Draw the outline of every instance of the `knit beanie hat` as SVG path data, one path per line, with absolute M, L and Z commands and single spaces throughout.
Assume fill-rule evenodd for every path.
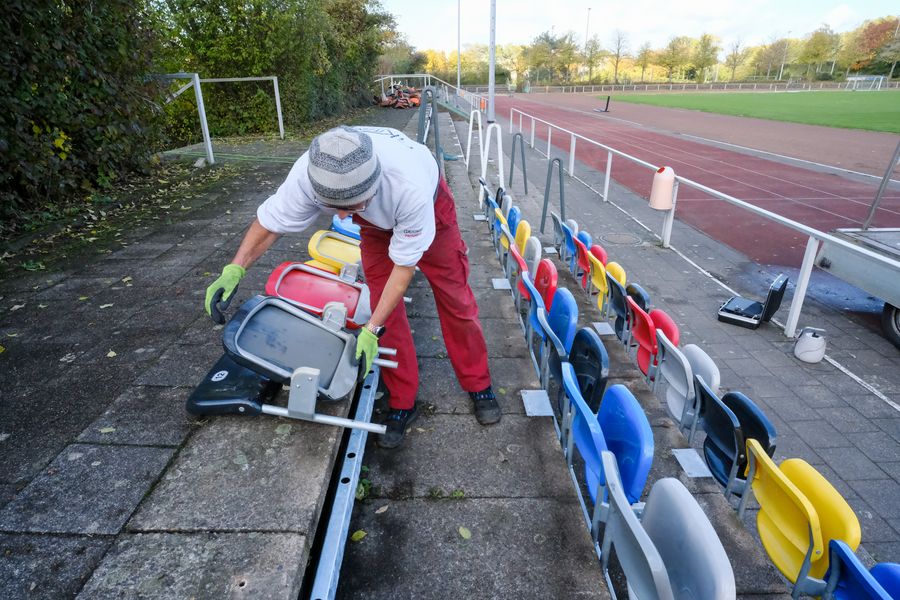
M 309 148 L 308 176 L 318 200 L 325 204 L 338 207 L 350 207 L 361 203 L 371 198 L 375 193 L 380 182 L 381 168 L 377 157 L 374 153 L 371 138 L 366 134 L 346 126 L 341 126 L 330 130 L 316 137 Z

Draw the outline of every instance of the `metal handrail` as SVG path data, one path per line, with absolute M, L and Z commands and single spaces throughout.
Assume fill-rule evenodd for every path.
M 675 179 L 676 183 L 690 187 L 769 220 L 808 236 L 807 243 L 787 321 L 784 328 L 785 336 L 794 337 L 812 269 L 820 242 L 826 242 L 843 248 L 859 256 L 874 260 L 900 272 L 900 262 L 798 222 L 759 207 L 684 177 L 676 174 Z M 517 109 L 510 108 L 509 130 L 511 134 L 514 126 L 514 114 L 519 113 L 519 133 L 523 131 L 522 122 L 525 117 L 531 119 L 531 147 L 537 151 L 534 141 L 536 123 L 542 123 L 548 127 L 548 143 L 547 158 L 552 161 L 559 160 L 550 158 L 552 133 L 554 129 L 571 135 L 569 167 L 569 175 L 574 178 L 574 160 L 575 140 L 579 139 L 607 151 L 606 179 L 602 198 L 608 201 L 608 189 L 613 154 L 654 171 L 660 167 L 638 158 Z M 668 235 L 665 230 L 661 238 L 668 248 Z M 670 218 L 674 217 L 674 210 Z
M 483 130 L 481 114 L 479 110 L 475 109 L 470 112 L 469 119 L 467 141 L 465 157 L 466 166 L 469 167 L 472 136 L 473 132 L 473 125 L 477 115 L 478 135 L 478 144 L 480 155 L 483 151 Z
M 550 187 L 554 165 L 558 165 L 559 194 L 560 202 L 560 220 L 566 222 L 565 211 L 565 200 L 562 162 L 560 158 L 554 158 L 549 162 L 545 186 L 544 197 L 540 229 L 540 233 L 544 233 L 545 227 L 545 222 L 548 210 L 550 191 Z
M 485 137 L 482 144 L 483 150 L 481 157 L 481 178 L 486 180 L 487 172 L 488 160 L 491 144 L 491 135 L 492 131 L 496 131 L 497 153 L 497 162 L 500 186 L 505 179 L 504 175 L 502 137 L 502 131 L 498 123 L 492 123 L 488 125 L 485 133 Z M 482 188 L 479 193 L 479 206 L 482 206 L 484 190 Z
M 526 163 L 524 151 L 525 142 L 521 133 L 516 133 L 513 137 L 511 145 L 510 168 L 509 180 L 508 185 L 510 189 L 512 188 L 513 176 L 515 169 L 515 153 L 518 141 L 520 142 L 518 146 L 520 153 L 522 165 L 524 188 L 524 192 L 527 196 L 528 190 L 528 184 Z
M 439 139 L 439 131 L 437 101 L 435 93 L 435 88 L 432 86 L 427 86 L 422 91 L 422 101 L 419 108 L 417 137 L 417 141 L 427 146 L 427 137 L 429 129 L 429 125 L 433 122 L 434 152 L 434 156 L 439 168 L 439 172 L 442 177 L 444 173 L 443 166 L 443 157 Z M 430 105 L 430 114 L 426 114 Z

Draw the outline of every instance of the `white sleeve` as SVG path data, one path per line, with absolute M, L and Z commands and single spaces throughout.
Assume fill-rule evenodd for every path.
M 417 197 L 406 199 L 399 204 L 403 208 L 399 213 L 394 227 L 389 249 L 389 256 L 393 263 L 399 266 L 415 266 L 434 240 L 435 234 L 435 224 L 433 199 L 429 196 L 416 195 Z
M 305 155 L 297 161 L 285 180 L 279 187 L 277 191 L 259 206 L 257 210 L 257 218 L 259 222 L 265 229 L 274 233 L 294 233 L 303 231 L 313 223 L 320 213 L 311 196 L 303 191 L 301 179 L 306 177 L 306 166 Z

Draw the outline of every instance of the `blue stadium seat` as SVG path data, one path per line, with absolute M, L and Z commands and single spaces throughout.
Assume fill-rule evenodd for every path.
M 331 229 L 336 232 L 351 238 L 358 240 L 360 240 L 360 226 L 352 222 L 352 216 L 342 219 L 337 215 L 333 215 Z
M 825 577 L 826 584 L 824 593 L 824 597 L 839 600 L 890 600 L 898 597 L 891 595 L 879 581 L 874 577 L 872 572 L 868 571 L 848 545 L 841 540 L 831 540 L 829 544 L 829 570 Z
M 725 490 L 726 494 L 731 493 L 741 495 L 746 484 L 743 478 L 747 468 L 748 460 L 746 454 L 746 439 L 756 439 L 769 456 L 773 457 L 775 453 L 777 433 L 774 425 L 757 405 L 749 398 L 741 392 L 728 392 L 721 398 L 722 402 L 737 418 L 740 425 L 742 442 L 740 443 L 735 468 L 735 477 L 731 479 Z
M 645 412 L 629 389 L 623 385 L 617 384 L 610 387 L 604 395 L 597 418 L 609 450 L 615 455 L 625 494 L 629 502 L 633 504 L 639 501 L 652 465 L 655 445 L 651 428 Z M 592 482 L 589 478 L 587 482 L 590 490 Z

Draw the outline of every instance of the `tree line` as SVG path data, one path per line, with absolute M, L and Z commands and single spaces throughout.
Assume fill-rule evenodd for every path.
M 696 38 L 685 36 L 672 36 L 664 46 L 656 48 L 645 42 L 636 45 L 625 32 L 618 30 L 611 34 L 605 45 L 596 34 L 585 42 L 572 32 L 558 34 L 543 32 L 527 45 L 503 45 L 496 48 L 497 83 L 515 83 L 520 90 L 528 85 L 631 83 L 664 81 L 693 82 L 796 79 L 823 80 L 840 79 L 855 73 L 900 76 L 896 63 L 900 60 L 900 18 L 885 17 L 867 21 L 851 31 L 836 34 L 826 24 L 801 37 L 773 38 L 763 44 L 748 46 L 741 39 L 725 43 L 715 34 L 705 33 Z M 402 64 L 412 72 L 423 69 L 451 82 L 456 82 L 457 53 L 430 49 L 417 51 L 402 40 L 391 44 L 388 52 L 393 58 L 388 67 Z M 460 55 L 463 85 L 486 83 L 488 69 L 488 49 L 486 45 L 467 45 Z

